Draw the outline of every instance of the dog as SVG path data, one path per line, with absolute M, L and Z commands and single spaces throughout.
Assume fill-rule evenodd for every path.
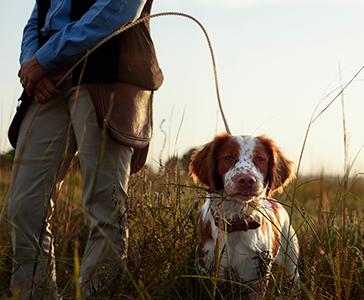
M 296 235 L 290 224 L 290 218 L 284 207 L 272 198 L 273 193 L 281 190 L 294 178 L 293 165 L 271 139 L 264 136 L 233 136 L 226 133 L 217 137 L 192 155 L 190 166 L 190 172 L 195 179 L 208 186 L 209 191 L 200 212 L 197 231 L 196 264 L 199 272 L 217 278 L 222 282 L 232 281 L 242 283 L 256 283 L 254 293 L 248 291 L 248 299 L 260 299 L 264 296 L 273 265 L 284 265 L 285 274 L 296 286 L 299 282 L 298 263 L 299 247 Z

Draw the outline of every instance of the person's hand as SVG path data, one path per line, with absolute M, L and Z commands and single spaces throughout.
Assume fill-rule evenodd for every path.
M 43 104 L 47 103 L 53 98 L 57 97 L 61 95 L 61 91 L 56 87 L 57 80 L 58 81 L 61 77 L 62 76 L 52 75 L 49 74 L 45 76 L 35 85 L 34 90 L 34 100 L 39 103 Z
M 47 72 L 39 63 L 36 57 L 33 57 L 33 58 L 29 60 L 22 64 L 18 74 L 21 83 L 24 88 L 29 96 L 33 95 L 34 88 L 37 83 L 45 76 Z

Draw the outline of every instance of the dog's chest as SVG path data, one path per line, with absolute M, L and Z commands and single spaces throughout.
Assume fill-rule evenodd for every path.
M 236 276 L 238 280 L 248 281 L 256 279 L 265 275 L 269 266 L 272 264 L 272 254 L 270 248 L 269 242 L 263 234 L 258 230 L 249 230 L 246 232 L 241 231 L 227 234 L 222 234 L 219 238 L 219 242 L 221 245 L 220 249 L 221 253 L 220 274 L 226 276 L 226 272 L 230 272 L 233 277 Z
M 220 261 L 219 267 L 219 275 L 226 278 L 235 278 L 244 281 L 250 281 L 265 276 L 273 261 L 272 244 L 270 239 L 271 233 L 271 226 L 265 226 L 264 230 L 260 227 L 254 230 L 232 232 L 228 233 L 221 230 L 215 225 L 214 218 L 207 208 L 208 202 L 205 207 L 203 207 L 201 216 L 204 220 L 205 226 L 210 226 L 211 229 L 200 227 L 200 230 L 203 229 L 203 233 L 208 233 L 210 238 L 200 239 L 199 244 L 197 249 L 200 254 L 200 263 L 206 270 L 211 272 L 216 266 L 218 256 Z

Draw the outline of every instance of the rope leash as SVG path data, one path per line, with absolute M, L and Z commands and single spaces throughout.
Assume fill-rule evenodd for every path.
M 213 72 L 214 78 L 215 88 L 219 110 L 223 120 L 226 132 L 231 135 L 231 132 L 229 127 L 227 121 L 222 105 L 220 94 L 217 72 L 216 62 L 214 53 L 211 41 L 207 32 L 201 22 L 194 17 L 185 13 L 177 12 L 163 12 L 145 16 L 125 25 L 122 26 L 111 34 L 102 40 L 97 44 L 86 52 L 63 76 L 57 83 L 56 86 L 59 86 L 66 78 L 70 76 L 74 69 L 87 59 L 87 57 L 105 43 L 114 37 L 131 28 L 141 23 L 156 17 L 170 16 L 174 16 L 183 17 L 191 20 L 195 22 L 200 28 L 203 32 L 208 44 L 209 49 L 213 67 Z

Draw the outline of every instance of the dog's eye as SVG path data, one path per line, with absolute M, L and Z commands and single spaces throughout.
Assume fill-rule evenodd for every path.
M 255 157 L 255 161 L 259 163 L 266 161 L 266 159 L 262 156 L 258 155 L 260 156 Z
M 233 160 L 232 159 L 232 155 L 226 155 L 224 158 L 224 160 L 229 161 Z

